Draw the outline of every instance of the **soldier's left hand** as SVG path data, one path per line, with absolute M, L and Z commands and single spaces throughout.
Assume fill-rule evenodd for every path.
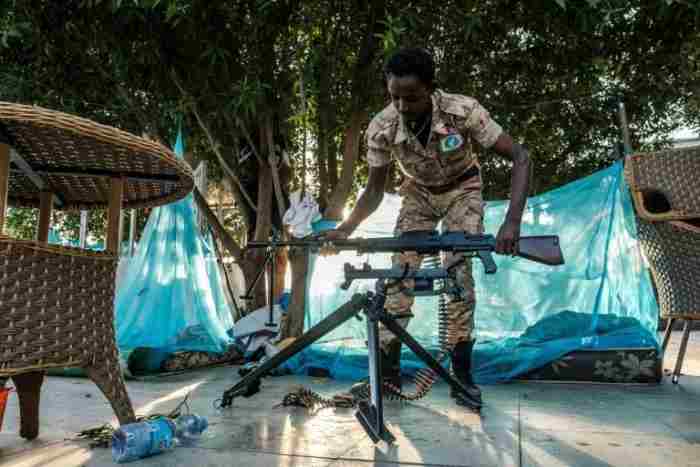
M 518 242 L 520 235 L 520 223 L 506 220 L 500 228 L 496 240 L 496 253 L 501 254 L 516 255 L 518 252 Z

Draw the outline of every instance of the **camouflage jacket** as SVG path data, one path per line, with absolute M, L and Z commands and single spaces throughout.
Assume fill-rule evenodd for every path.
M 487 110 L 471 97 L 436 90 L 432 95 L 433 107 L 431 134 L 425 148 L 407 127 L 394 105 L 390 104 L 372 119 L 366 132 L 367 152 L 368 164 L 373 167 L 380 167 L 389 164 L 395 158 L 404 174 L 409 178 L 422 185 L 429 186 L 442 186 L 453 182 L 467 170 L 478 162 L 472 148 L 472 140 L 487 148 L 492 146 L 503 131 L 500 125 L 491 118 Z

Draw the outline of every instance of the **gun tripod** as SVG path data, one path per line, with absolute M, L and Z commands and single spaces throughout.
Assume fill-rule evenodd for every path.
M 277 246 L 273 243 L 266 249 L 265 258 L 262 265 L 258 271 L 254 279 L 244 294 L 240 298 L 244 300 L 249 300 L 253 299 L 253 291 L 264 274 L 268 269 L 267 300 L 268 304 L 268 322 L 264 323 L 268 327 L 275 327 L 274 316 L 274 294 L 277 254 Z M 273 241 L 279 241 L 279 233 L 273 230 Z
M 467 389 L 436 361 L 434 357 L 428 352 L 384 310 L 386 295 L 386 280 L 411 278 L 423 283 L 432 285 L 432 280 L 450 277 L 451 271 L 443 268 L 410 271 L 399 268 L 373 270 L 367 266 L 360 271 L 346 264 L 345 272 L 346 280 L 342 288 L 347 288 L 354 279 L 378 278 L 374 292 L 369 291 L 362 294 L 356 294 L 332 313 L 274 356 L 260 365 L 231 388 L 225 391 L 221 400 L 221 407 L 230 407 L 235 397 L 249 397 L 260 391 L 260 380 L 271 371 L 301 351 L 351 318 L 356 317 L 361 312 L 365 314 L 367 323 L 370 399 L 359 402 L 355 416 L 374 443 L 382 440 L 391 444 L 395 439 L 384 423 L 382 374 L 379 341 L 379 323 L 381 323 L 420 358 L 426 365 L 450 385 L 452 389 L 465 396 L 462 399 L 468 408 L 478 412 L 481 407 L 480 403 L 468 397 Z

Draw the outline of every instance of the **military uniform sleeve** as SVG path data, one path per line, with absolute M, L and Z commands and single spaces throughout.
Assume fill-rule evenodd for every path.
M 384 134 L 382 134 L 381 127 L 374 118 L 370 123 L 366 132 L 367 156 L 366 156 L 369 167 L 382 167 L 388 165 L 391 161 L 391 150 Z
M 502 127 L 495 121 L 491 117 L 488 111 L 479 103 L 475 101 L 470 114 L 467 116 L 466 127 L 470 134 L 483 148 L 488 148 L 492 146 L 503 132 Z

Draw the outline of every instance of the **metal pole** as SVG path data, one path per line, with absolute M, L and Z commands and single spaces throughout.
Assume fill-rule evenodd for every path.
M 618 111 L 620 126 L 621 131 L 623 140 L 624 148 L 624 156 L 631 154 L 632 150 L 629 128 L 625 107 L 623 102 L 619 101 L 618 107 Z
M 367 328 L 369 367 L 370 398 L 371 404 L 375 411 L 374 415 L 375 417 L 373 429 L 376 435 L 380 438 L 384 438 L 384 424 L 382 386 L 382 375 L 381 360 L 379 354 L 381 351 L 379 339 L 379 329 L 376 317 L 367 315 Z
M 117 256 L 121 256 L 124 227 L 124 211 L 120 209 L 119 216 L 118 239 Z
M 86 240 L 88 228 L 88 212 L 83 209 L 80 213 L 80 222 L 79 241 L 79 245 L 81 249 L 85 249 L 86 245 Z
M 131 209 L 130 216 L 129 240 L 129 249 L 128 253 L 129 257 L 133 257 L 135 250 L 135 237 L 136 233 L 137 209 Z
M 269 327 L 275 327 L 274 316 L 273 312 L 274 306 L 274 298 L 275 276 L 276 248 L 273 246 L 270 250 L 269 254 L 270 256 L 269 266 L 268 287 L 268 300 L 269 318 L 267 323 L 264 324 Z

